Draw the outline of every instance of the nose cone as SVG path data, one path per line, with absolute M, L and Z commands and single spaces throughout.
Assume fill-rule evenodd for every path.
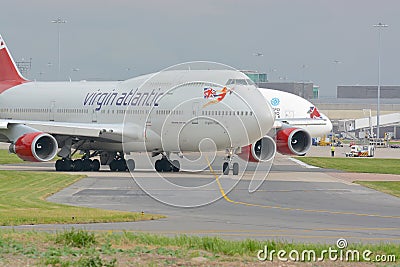
M 332 131 L 333 127 L 331 120 L 324 114 L 322 112 L 321 114 L 324 119 L 326 119 L 326 132 L 328 133 Z

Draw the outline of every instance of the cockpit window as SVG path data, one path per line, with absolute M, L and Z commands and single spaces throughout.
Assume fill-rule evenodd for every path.
M 246 80 L 249 86 L 250 85 L 255 85 L 255 83 L 250 79 L 246 79 Z
M 244 79 L 236 79 L 236 84 L 239 85 L 247 85 L 247 81 Z
M 226 83 L 226 85 L 254 85 L 254 82 L 249 79 L 229 79 Z
M 234 79 L 229 79 L 226 83 L 226 85 L 229 85 L 234 84 Z

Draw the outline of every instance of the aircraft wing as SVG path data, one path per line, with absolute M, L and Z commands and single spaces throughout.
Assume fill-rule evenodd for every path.
M 123 124 L 94 124 L 74 123 L 62 122 L 42 121 L 8 120 L 0 119 L 0 130 L 6 130 L 12 128 L 13 125 L 22 125 L 54 135 L 71 136 L 91 138 L 99 138 L 113 141 L 122 142 L 122 135 L 125 130 L 124 137 L 133 140 L 139 140 L 143 133 L 143 128 L 135 124 L 129 124 L 124 126 Z
M 287 118 L 283 119 L 276 119 L 274 124 L 273 128 L 282 128 L 285 124 L 286 126 L 289 125 L 294 127 L 296 126 L 298 127 L 316 125 L 326 125 L 329 123 L 327 119 L 319 118 L 321 119 L 301 118 Z

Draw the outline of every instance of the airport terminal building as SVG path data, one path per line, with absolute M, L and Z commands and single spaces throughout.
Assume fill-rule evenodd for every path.
M 333 121 L 335 132 L 347 132 L 354 133 L 355 137 L 360 138 L 370 132 L 370 128 L 376 128 L 377 100 L 378 89 L 376 85 L 342 85 L 337 87 L 337 97 L 329 99 L 313 99 L 312 102 Z M 400 139 L 400 86 L 381 86 L 380 95 L 380 137 L 385 137 L 385 133 L 392 135 L 395 139 Z

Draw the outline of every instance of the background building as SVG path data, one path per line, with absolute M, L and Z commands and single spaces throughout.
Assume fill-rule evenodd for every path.
M 377 99 L 377 86 L 352 85 L 343 85 L 341 86 L 337 86 L 337 98 L 352 98 L 363 99 L 372 98 Z M 386 98 L 390 99 L 395 98 L 400 98 L 400 86 L 381 86 L 380 95 L 381 98 Z
M 333 122 L 335 132 L 354 132 L 355 137 L 359 138 L 365 133 L 376 132 L 377 96 L 377 86 L 369 85 L 342 85 L 337 87 L 337 98 L 319 99 L 313 101 L 323 113 L 327 115 Z M 386 132 L 392 135 L 397 139 L 400 139 L 400 133 L 397 129 L 400 125 L 400 86 L 381 86 L 380 99 L 380 138 L 384 137 Z
M 288 81 L 280 82 L 272 82 L 267 80 L 268 75 L 265 73 L 260 73 L 256 71 L 251 71 L 247 70 L 245 71 L 241 71 L 245 74 L 254 82 L 260 87 L 263 88 L 274 89 L 287 92 L 292 93 L 307 99 L 311 99 L 318 98 L 319 94 L 319 87 L 314 85 L 312 82 L 299 82 L 291 81 L 293 82 Z
M 299 96 L 304 98 L 310 100 L 314 98 L 314 84 L 311 82 L 259 82 L 261 83 L 257 83 L 259 87 L 264 88 L 274 89 L 287 92 L 292 93 Z M 318 93 L 315 94 L 318 95 Z
M 247 70 L 245 71 L 241 71 L 245 74 L 255 83 L 257 84 L 261 82 L 266 82 L 268 81 L 266 73 L 260 73 L 256 71 Z

